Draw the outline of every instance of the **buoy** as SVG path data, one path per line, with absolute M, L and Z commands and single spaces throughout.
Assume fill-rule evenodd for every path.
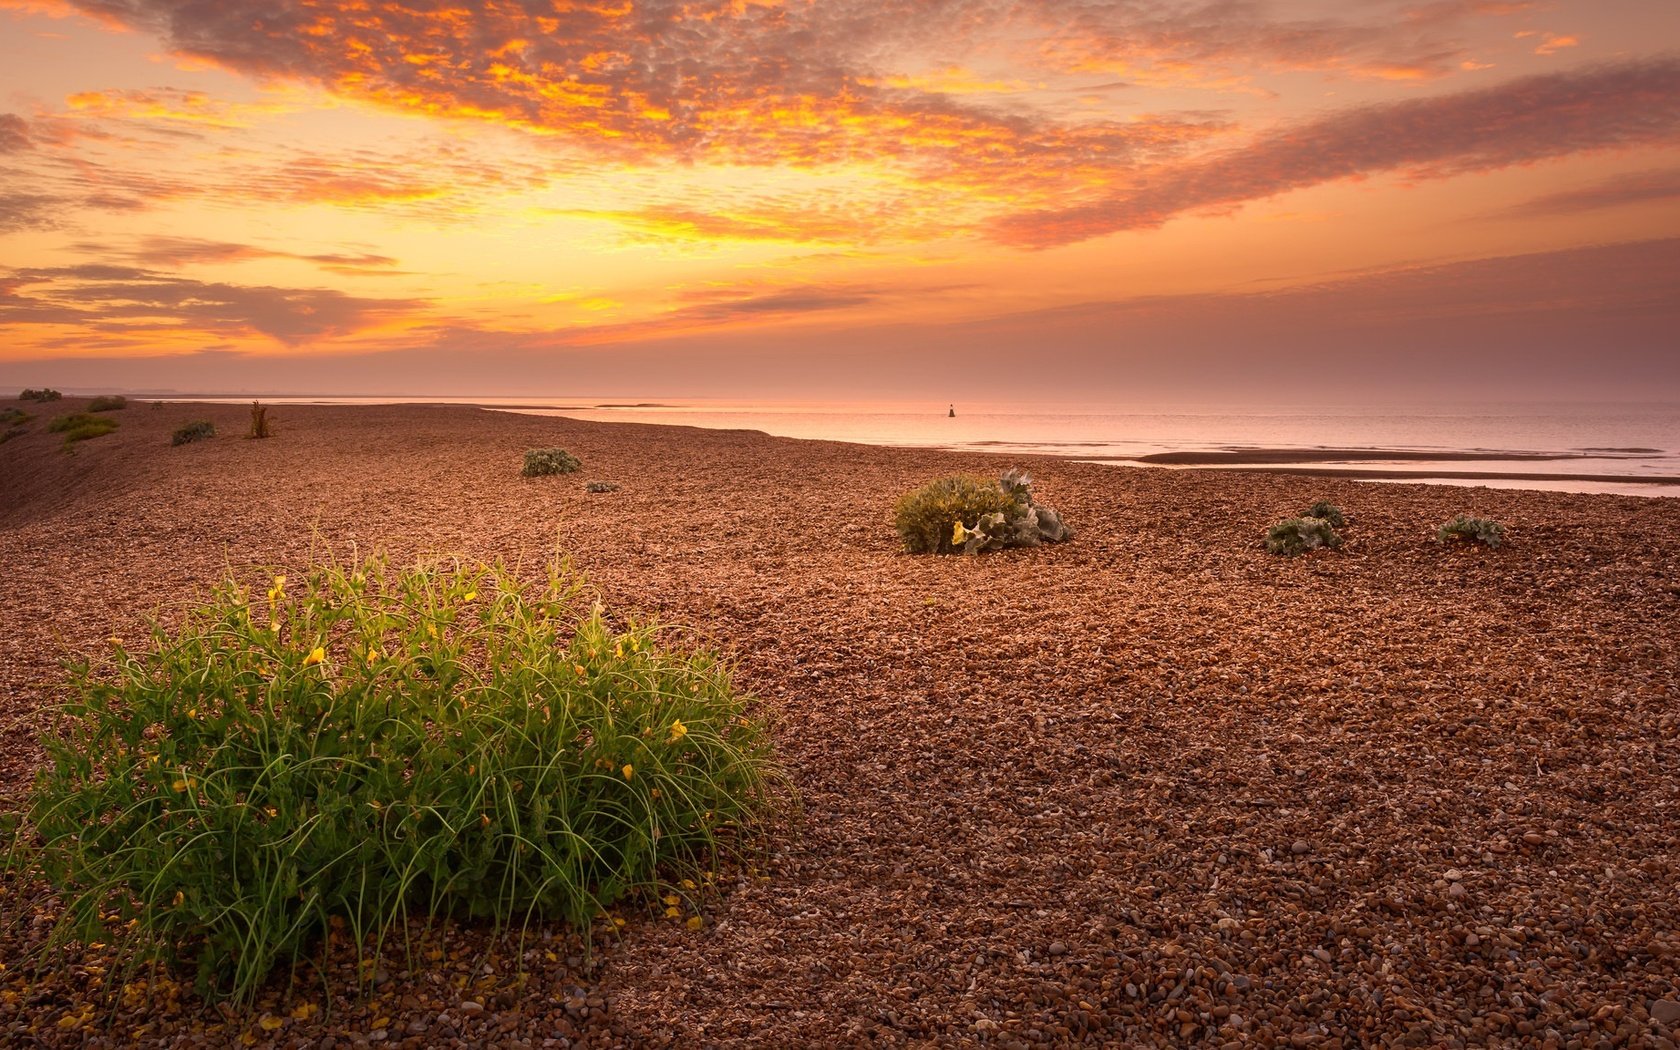
M 948 414 L 949 419 L 955 417 L 954 403 L 950 408 Z

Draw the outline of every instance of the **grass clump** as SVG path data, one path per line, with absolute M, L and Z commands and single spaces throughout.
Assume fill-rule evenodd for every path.
M 524 457 L 524 462 L 521 474 L 526 477 L 532 477 L 572 473 L 580 469 L 582 465 L 580 460 L 562 448 L 526 450 Z
M 650 624 L 613 627 L 566 566 L 552 567 L 545 587 L 527 587 L 501 566 L 428 564 L 397 570 L 378 557 L 355 568 L 316 567 L 295 583 L 279 574 L 263 596 L 229 577 L 173 631 L 154 626 L 149 644 L 133 651 L 113 640 L 113 668 L 73 667 L 68 699 L 43 741 L 48 757 L 21 824 L 22 856 L 59 891 L 65 905 L 53 942 L 113 941 L 126 958 L 195 960 L 201 993 L 248 1002 L 276 963 L 296 962 L 337 925 L 362 945 L 411 912 L 518 923 L 555 918 L 586 926 L 617 900 L 708 875 L 743 851 L 767 814 L 775 781 L 766 733 L 733 685 L 728 665 L 705 649 L 667 648 L 668 632 Z
M 1499 548 L 1503 542 L 1505 529 L 1502 523 L 1495 520 L 1460 514 L 1441 525 L 1436 534 L 1436 542 L 1443 543 L 1450 541 L 1477 542 L 1491 548 Z
M 18 399 L 42 402 L 47 402 L 60 400 L 62 395 L 59 391 L 49 388 L 36 389 L 31 388 L 22 390 Z
M 63 434 L 66 445 L 106 435 L 118 428 L 118 423 L 110 417 L 85 413 L 76 413 L 55 418 L 48 426 L 49 431 Z
M 247 437 L 251 439 L 266 439 L 272 435 L 271 425 L 267 415 L 269 407 L 261 405 L 259 401 L 253 401 L 251 412 L 251 425 Z
M 895 527 L 907 550 L 913 553 L 974 553 L 987 550 L 1061 542 L 1073 537 L 1055 510 L 1032 502 L 1030 476 L 1014 468 L 995 480 L 967 474 L 941 478 L 901 497 L 895 509 Z
M 1302 512 L 1301 517 L 1309 517 L 1318 518 L 1326 521 L 1334 528 L 1343 528 L 1347 523 L 1347 518 L 1341 508 L 1327 501 L 1319 500 Z
M 614 492 L 620 490 L 620 485 L 616 483 L 604 481 L 589 481 L 586 485 L 586 491 L 593 494 L 600 494 Z
M 1324 548 L 1333 549 L 1341 545 L 1342 540 L 1329 521 L 1324 518 L 1309 515 L 1282 520 L 1268 529 L 1264 540 L 1265 548 L 1269 553 L 1292 557 L 1314 550 Z
M 16 408 L 0 409 L 0 425 L 10 426 L 23 424 L 31 420 L 33 416 Z
M 94 397 L 88 405 L 88 411 L 92 413 L 106 412 L 126 409 L 128 402 L 125 396 L 118 395 Z
M 215 436 L 216 430 L 214 424 L 208 421 L 196 421 L 184 425 L 173 432 L 171 445 L 177 446 L 208 439 Z

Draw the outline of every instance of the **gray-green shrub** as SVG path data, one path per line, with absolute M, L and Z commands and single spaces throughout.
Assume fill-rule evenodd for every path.
M 1503 543 L 1505 530 L 1503 524 L 1495 520 L 1460 514 L 1441 525 L 1436 534 L 1436 542 L 1444 543 L 1450 540 L 1477 542 L 1491 548 L 1498 548 Z
M 128 403 L 126 397 L 119 395 L 97 396 L 90 401 L 87 411 L 94 413 L 113 411 L 126 409 Z
M 1054 509 L 1032 502 L 1030 475 L 1013 468 L 995 480 L 967 474 L 940 478 L 902 497 L 895 508 L 895 527 L 907 550 L 913 553 L 976 553 L 981 551 L 1067 541 L 1073 534 Z
M 1330 523 L 1333 528 L 1341 528 L 1346 525 L 1347 519 L 1341 508 L 1327 501 L 1321 500 L 1314 503 L 1301 513 L 1301 517 L 1313 517 L 1322 519 Z
M 208 439 L 215 436 L 216 430 L 214 424 L 208 421 L 196 421 L 184 425 L 173 432 L 171 444 L 176 446 Z
M 528 449 L 524 455 L 524 462 L 521 474 L 526 477 L 532 477 L 572 473 L 578 470 L 582 465 L 580 460 L 562 448 Z
M 1342 540 L 1328 520 L 1319 517 L 1303 516 L 1283 520 L 1270 527 L 1265 535 L 1265 548 L 1269 553 L 1291 557 L 1322 548 L 1331 549 L 1341 546 Z

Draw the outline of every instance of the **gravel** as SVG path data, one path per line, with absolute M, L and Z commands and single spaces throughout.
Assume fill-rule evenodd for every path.
M 520 937 L 452 923 L 414 929 L 376 960 L 387 979 L 356 994 L 354 960 L 340 949 L 289 987 L 280 977 L 250 1017 L 208 1007 L 172 977 L 124 997 L 113 963 L 94 948 L 49 971 L 28 963 L 57 906 L 43 886 L 13 877 L 0 883 L 0 1043 L 105 1046 L 515 1046 L 898 1045 L 1673 1046 L 1680 1032 L 1680 500 L 1394 485 L 1249 473 L 1142 469 L 775 439 L 760 434 L 583 422 L 449 407 L 275 407 L 272 439 L 242 440 L 246 406 L 130 406 L 118 431 L 63 454 L 54 435 L 33 432 L 0 447 L 0 790 L 23 792 L 38 763 L 38 712 L 59 697 L 63 659 L 98 655 L 107 635 L 137 636 L 149 614 L 169 619 L 220 575 L 369 550 L 506 559 L 533 577 L 557 550 L 588 574 L 610 609 L 691 625 L 736 655 L 740 683 L 759 697 L 800 800 L 762 862 L 702 901 L 701 928 L 635 911 L 614 938 L 539 924 Z M 1071 544 L 967 559 L 901 554 L 889 518 L 898 494 L 953 469 L 992 471 L 1021 464 L 1078 534 Z M 1341 550 L 1282 560 L 1261 551 L 1263 529 L 1321 497 L 1351 513 Z M 577 477 L 519 478 L 523 450 L 561 445 L 622 487 L 611 499 L 590 498 Z M 1459 511 L 1503 520 L 1508 544 L 1497 551 L 1432 543 L 1434 528 Z M 201 417 L 217 424 L 218 438 L 170 448 L 173 428 Z

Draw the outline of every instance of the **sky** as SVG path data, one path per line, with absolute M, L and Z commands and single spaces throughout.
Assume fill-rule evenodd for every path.
M 486 3 L 286 0 L 0 0 L 0 385 L 148 391 L 436 395 L 1031 398 L 1288 391 L 1319 394 L 1680 400 L 1680 2 L 1655 0 L 504 0 Z

